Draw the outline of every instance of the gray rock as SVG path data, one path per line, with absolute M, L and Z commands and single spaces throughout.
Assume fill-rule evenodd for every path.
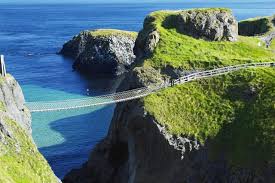
M 262 39 L 265 43 L 267 48 L 269 48 L 272 43 L 273 40 L 274 42 L 275 38 L 275 30 L 271 32 L 262 38 Z
M 140 31 L 136 40 L 134 50 L 134 54 L 138 57 L 136 58 L 141 59 L 145 57 L 149 57 L 153 52 L 157 45 L 160 39 L 160 35 L 154 27 L 153 29 L 151 24 L 154 20 L 154 17 L 153 17 L 149 15 L 145 18 L 143 27 L 142 31 Z
M 126 72 L 135 61 L 135 56 L 133 52 L 134 45 L 136 37 L 135 33 L 123 31 L 113 30 L 98 30 L 94 31 L 84 31 L 65 44 L 60 52 L 61 54 L 75 59 L 73 66 L 75 69 L 87 74 L 92 75 L 120 75 Z
M 191 36 L 195 38 L 200 38 L 212 41 L 223 41 L 221 40 L 230 41 L 237 41 L 238 31 L 238 23 L 232 14 L 231 10 L 223 9 L 200 9 L 196 10 L 189 10 L 180 12 L 177 18 L 176 27 L 180 33 L 185 34 Z
M 160 37 L 159 33 L 155 30 L 153 31 L 152 32 L 148 34 L 148 37 L 146 41 L 145 48 L 145 52 L 148 54 L 152 53 L 157 45 L 160 39 Z
M 11 75 L 8 75 L 4 78 L 0 78 L 1 82 L 0 87 L 0 101 L 3 107 L 2 107 L 5 112 L 9 114 L 10 118 L 18 122 L 25 130 L 31 134 L 31 116 L 29 111 L 25 106 L 25 101 L 23 93 L 18 83 Z

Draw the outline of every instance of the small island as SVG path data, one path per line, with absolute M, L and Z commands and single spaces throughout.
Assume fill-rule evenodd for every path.
M 135 60 L 135 56 L 133 50 L 137 34 L 138 33 L 125 31 L 109 29 L 99 29 L 101 30 L 85 31 L 82 32 L 64 45 L 60 53 L 65 56 L 70 57 L 75 60 L 73 68 L 87 75 L 96 76 L 117 76 L 127 72 Z

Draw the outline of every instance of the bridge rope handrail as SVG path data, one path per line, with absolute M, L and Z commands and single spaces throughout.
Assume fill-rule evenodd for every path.
M 262 62 L 260 63 L 251 63 L 229 66 L 223 67 L 210 70 L 202 71 L 195 72 L 184 76 L 177 79 L 173 79 L 167 82 L 158 85 L 154 85 L 146 87 L 142 87 L 125 91 L 97 96 L 75 99 L 71 99 L 52 101 L 47 101 L 27 102 L 26 105 L 31 112 L 44 112 L 51 111 L 66 110 L 80 108 L 109 104 L 122 102 L 144 97 L 157 91 L 164 88 L 171 86 L 185 83 L 199 79 L 216 76 L 222 75 L 231 72 L 246 68 L 267 67 L 275 67 L 275 62 Z

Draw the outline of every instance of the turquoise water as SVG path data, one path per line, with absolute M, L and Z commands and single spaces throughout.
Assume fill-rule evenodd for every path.
M 68 40 L 82 30 L 100 28 L 114 28 L 135 31 L 139 31 L 142 27 L 144 17 L 149 13 L 156 10 L 165 9 L 181 9 L 201 7 L 226 7 L 233 8 L 233 11 L 238 20 L 244 19 L 257 16 L 263 16 L 270 15 L 275 13 L 275 2 L 263 1 L 261 2 L 235 1 L 234 3 L 226 1 L 208 1 L 189 3 L 176 3 L 165 4 L 161 3 L 149 4 L 113 4 L 67 5 L 0 5 L 0 52 L 6 56 L 7 69 L 20 83 L 27 101 L 47 101 L 80 98 L 87 96 L 95 96 L 113 92 L 118 84 L 118 80 L 109 80 L 97 78 L 88 79 L 75 72 L 72 71 L 72 60 L 68 59 L 56 54 L 61 48 L 64 42 Z M 99 107 L 65 111 L 42 113 L 32 113 L 33 120 L 32 124 L 34 140 L 41 152 L 49 162 L 57 176 L 61 178 L 71 169 L 80 167 L 87 159 L 91 150 L 97 142 L 101 140 L 106 135 L 113 113 L 115 105 L 110 105 Z
M 97 106 L 99 107 L 92 107 L 80 109 L 76 109 L 61 111 L 48 112 L 40 113 L 41 112 L 36 113 L 32 113 L 32 123 L 33 121 L 32 130 L 36 133 L 33 133 L 33 137 L 38 147 L 38 148 L 42 148 L 49 147 L 55 145 L 59 145 L 66 142 L 66 138 L 60 132 L 56 131 L 52 125 L 55 121 L 59 121 L 63 119 L 68 119 L 74 116 L 79 116 L 94 113 L 109 106 Z M 32 85 L 23 85 L 23 89 L 25 93 L 32 93 L 32 95 L 36 97 L 35 101 L 50 101 L 56 101 L 66 99 L 66 100 L 71 99 L 83 98 L 84 96 L 82 95 L 69 93 L 52 89 L 47 89 Z M 79 125 L 79 128 L 85 128 L 86 130 L 86 125 L 93 125 L 84 121 L 84 127 Z M 115 105 L 109 107 L 111 112 Z M 46 138 L 40 138 L 42 137 L 48 137 Z M 89 121 L 92 123 L 94 121 Z
M 45 156 L 59 177 L 64 176 L 64 173 L 73 168 L 80 167 L 80 162 L 84 163 L 87 158 L 90 151 L 96 143 L 106 135 L 115 105 L 93 107 L 70 110 L 39 113 L 32 113 L 32 127 L 34 140 L 39 149 Z M 26 101 L 47 101 L 82 98 L 88 96 L 74 93 L 69 93 L 64 91 L 32 85 L 23 85 L 23 92 L 31 95 L 26 95 Z

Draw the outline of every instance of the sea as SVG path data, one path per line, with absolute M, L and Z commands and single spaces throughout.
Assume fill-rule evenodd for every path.
M 81 98 L 87 96 L 95 96 L 114 92 L 119 82 L 117 79 L 91 78 L 87 78 L 72 70 L 72 66 L 73 60 L 61 56 L 56 53 L 61 49 L 63 44 L 81 31 L 94 29 L 105 28 L 119 29 L 133 31 L 138 31 L 142 29 L 143 21 L 146 15 L 153 11 L 173 9 L 174 10 L 204 7 L 227 7 L 233 9 L 234 14 L 238 20 L 259 16 L 265 16 L 275 14 L 275 2 L 262 0 L 257 2 L 243 1 L 229 1 L 221 0 L 219 1 L 204 1 L 173 3 L 141 3 L 93 4 L 0 4 L 0 54 L 4 54 L 6 63 L 7 71 L 13 75 L 21 85 L 27 102 L 40 101 L 49 101 Z M 89 154 L 96 144 L 106 136 L 114 111 L 115 105 L 108 105 L 104 106 L 65 111 L 40 113 L 32 113 L 32 133 L 34 140 L 40 151 L 48 161 L 56 175 L 62 179 L 71 169 L 78 168 L 88 159 Z

